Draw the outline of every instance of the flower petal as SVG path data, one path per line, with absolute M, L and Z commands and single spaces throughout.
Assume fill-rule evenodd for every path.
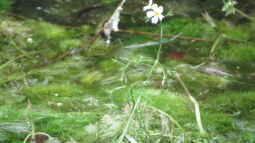
M 156 4 L 154 4 L 150 7 L 154 10 L 152 11 L 157 11 L 158 7 L 158 5 Z
M 162 21 L 164 17 L 163 15 L 159 15 L 158 17 L 160 21 Z
M 155 16 L 155 12 L 151 11 L 148 11 L 146 14 L 148 18 L 150 18 L 154 16 Z
M 164 11 L 163 6 L 159 6 L 157 10 L 157 12 L 162 13 L 163 13 L 163 9 Z
M 151 5 L 148 5 L 143 7 L 143 11 L 148 11 L 146 10 L 152 9 Z
M 153 4 L 153 0 L 149 0 L 149 5 L 151 6 Z
M 157 16 L 153 16 L 151 20 L 152 24 L 157 24 L 159 19 L 158 18 Z

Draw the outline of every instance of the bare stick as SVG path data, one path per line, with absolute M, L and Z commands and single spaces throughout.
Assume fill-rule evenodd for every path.
M 124 30 L 120 29 L 120 30 L 114 32 L 123 33 L 135 34 L 142 35 L 147 35 L 152 36 L 159 37 L 162 35 L 160 34 L 149 32 L 136 31 L 132 30 Z M 177 38 L 186 40 L 197 41 L 206 42 L 210 42 L 210 40 L 200 38 L 196 37 L 183 36 L 179 35 Z M 176 37 L 176 35 L 163 35 L 163 37 L 167 37 L 169 38 Z
M 196 100 L 191 94 L 188 89 L 185 85 L 182 79 L 181 79 L 179 74 L 177 73 L 176 72 L 176 76 L 178 80 L 184 89 L 188 97 L 193 104 L 194 104 L 195 110 L 196 119 L 199 130 L 201 135 L 205 135 L 207 134 L 203 127 L 203 124 L 202 123 L 200 111 L 199 104 Z

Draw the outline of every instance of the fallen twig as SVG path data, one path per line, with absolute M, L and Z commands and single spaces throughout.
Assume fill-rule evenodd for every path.
M 203 127 L 203 124 L 202 123 L 200 111 L 199 104 L 196 100 L 191 94 L 186 86 L 178 73 L 176 73 L 176 76 L 178 80 L 184 89 L 188 97 L 193 104 L 194 104 L 195 110 L 196 119 L 199 130 L 201 135 L 205 135 L 207 134 Z
M 176 36 L 171 38 L 172 39 L 167 40 L 157 41 L 148 42 L 140 44 L 135 44 L 126 46 L 123 48 L 139 48 L 151 46 L 154 46 L 166 43 L 173 41 L 178 38 L 181 34 L 181 33 L 177 35 Z
M 125 33 L 134 34 L 143 35 L 147 35 L 156 37 L 160 37 L 162 35 L 160 34 L 149 32 L 136 31 L 130 30 L 121 30 L 121 29 L 117 31 L 114 32 Z M 210 40 L 199 38 L 195 37 L 181 36 L 181 35 L 176 38 L 187 40 L 195 41 L 210 42 Z M 164 34 L 163 37 L 172 38 L 177 36 L 175 35 Z

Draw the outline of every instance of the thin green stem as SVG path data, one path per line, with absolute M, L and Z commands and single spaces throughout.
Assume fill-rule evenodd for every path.
M 163 36 L 163 32 L 162 23 L 161 25 L 160 28 L 161 26 L 160 35 L 160 42 L 156 57 L 156 59 L 152 67 L 149 76 L 150 74 L 149 78 L 150 77 L 153 71 L 158 64 L 159 64 L 161 51 L 162 47 Z
M 128 131 L 128 129 L 129 127 L 135 112 L 138 107 L 139 104 L 141 99 L 141 95 L 139 95 L 138 99 L 137 99 L 135 104 L 132 110 L 132 112 L 131 112 L 126 125 L 124 129 L 123 130 L 123 131 L 120 137 L 119 138 L 118 143 L 122 143 L 123 140 Z
M 246 18 L 254 22 L 255 20 L 254 18 L 246 14 L 242 11 L 236 8 L 237 9 L 235 9 L 237 13 Z

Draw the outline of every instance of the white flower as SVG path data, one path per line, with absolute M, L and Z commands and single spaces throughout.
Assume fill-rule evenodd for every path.
M 29 43 L 33 43 L 33 39 L 31 38 L 27 38 L 27 42 Z
M 149 0 L 149 4 L 147 6 L 143 7 L 143 11 L 148 11 L 146 10 L 152 9 L 153 1 L 154 0 Z
M 37 10 L 42 10 L 42 7 L 36 7 Z
M 162 14 L 163 12 L 163 7 L 161 6 L 156 5 L 158 4 L 153 4 L 149 10 L 148 10 L 146 14 L 149 19 L 151 19 L 151 23 L 156 24 L 160 21 L 162 21 L 164 17 Z
M 55 104 L 58 106 L 56 107 L 60 107 L 63 106 L 63 103 L 59 102 Z

